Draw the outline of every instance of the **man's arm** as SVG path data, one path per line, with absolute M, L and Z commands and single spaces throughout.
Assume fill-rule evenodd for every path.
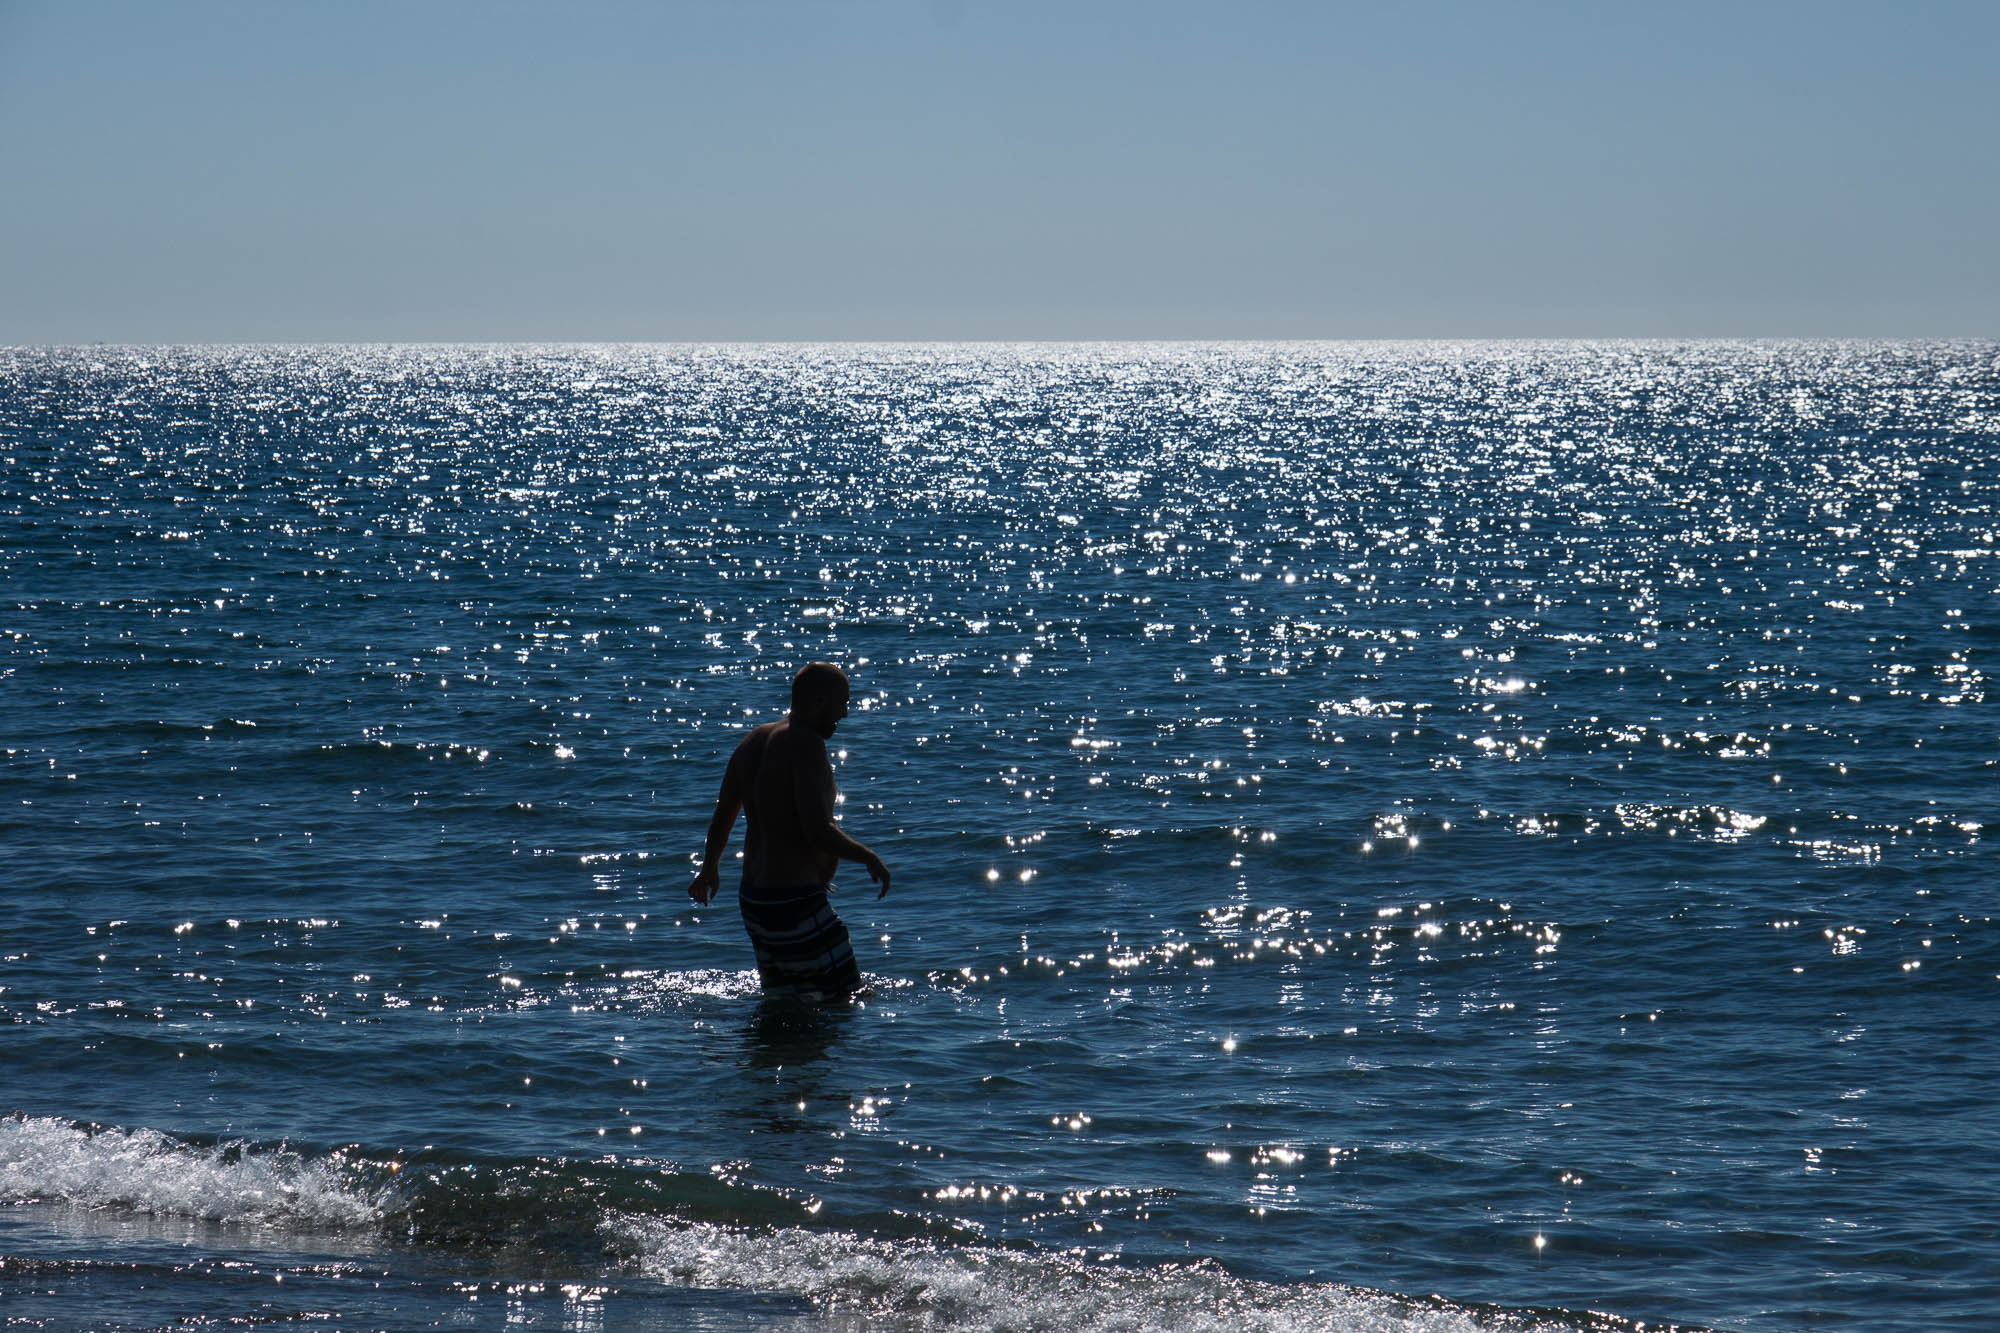
M 833 787 L 830 764 L 823 742 L 815 735 L 811 740 L 811 762 L 795 762 L 792 767 L 793 785 L 799 827 L 817 848 L 839 858 L 860 863 L 879 886 L 878 900 L 886 895 L 890 886 L 890 873 L 878 856 L 870 849 L 846 833 L 833 818 Z
M 719 891 L 719 865 L 731 831 L 742 808 L 746 783 L 745 766 L 741 761 L 748 741 L 738 746 L 726 767 L 720 790 L 707 832 L 701 866 L 689 889 L 690 896 L 697 903 L 709 903 Z

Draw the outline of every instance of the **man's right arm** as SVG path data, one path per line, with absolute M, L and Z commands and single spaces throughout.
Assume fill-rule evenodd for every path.
M 701 866 L 689 889 L 690 896 L 695 902 L 705 904 L 714 898 L 720 887 L 719 868 L 729 835 L 742 808 L 747 780 L 746 765 L 742 762 L 750 741 L 747 737 L 733 753 L 725 771 L 716 803 L 707 832 Z

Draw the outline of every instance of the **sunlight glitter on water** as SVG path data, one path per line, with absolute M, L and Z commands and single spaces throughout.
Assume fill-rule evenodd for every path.
M 874 1246 L 897 1228 L 1116 1256 L 1144 1292 L 1183 1290 L 1146 1265 L 1211 1253 L 1244 1283 L 1330 1273 L 1365 1285 L 1750 1322 L 1770 1283 L 1743 1278 L 1744 1252 L 1852 1319 L 1903 1317 L 1867 1291 L 1915 1236 L 1946 1274 L 1990 1267 L 1962 1221 L 1983 1207 L 1941 1142 L 1972 1141 L 1991 1062 L 1965 1023 L 1994 985 L 1990 845 L 1996 422 L 1991 349 L 1943 344 L 1505 344 L 1458 346 L 238 349 L 0 353 L 7 565 L 7 870 L 36 906 L 0 990 L 46 1116 L 272 1142 L 441 1145 L 440 1176 L 578 1171 L 615 1141 L 660 1155 L 605 1184 L 662 1273 L 754 1274 L 781 1260 L 757 1227 L 810 1227 L 838 1282 L 786 1267 L 796 1287 L 867 1310 L 868 1274 L 965 1284 L 969 1311 L 1007 1304 L 968 1275 L 998 1261 Z M 809 655 L 843 662 L 857 690 L 836 758 L 846 824 L 892 859 L 895 894 L 836 893 L 876 995 L 824 1023 L 760 1006 L 734 905 L 691 906 L 685 885 L 722 754 Z M 1303 1287 L 1213 1289 L 1276 1320 L 1332 1317 Z M 1836 1122 L 1860 1086 L 1879 1088 L 1865 1127 Z M 1113 1285 L 1095 1292 L 1110 1327 L 1136 1309 Z M 1075 1277 L 1050 1257 L 1031 1303 Z

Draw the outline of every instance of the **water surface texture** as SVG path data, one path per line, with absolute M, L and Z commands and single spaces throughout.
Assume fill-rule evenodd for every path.
M 2000 347 L 1987 343 L 1217 345 L 1213 346 L 219 348 L 0 350 L 0 1305 L 9 1329 L 143 1329 L 260 1319 L 316 1327 L 1527 1330 L 1990 1328 L 1997 1314 L 2000 739 L 1991 698 L 2000 613 Z M 856 702 L 834 742 L 845 824 L 896 872 L 885 901 L 850 867 L 837 894 L 875 997 L 843 1011 L 761 999 L 733 896 L 695 908 L 685 893 L 727 750 L 814 657 L 848 668 Z

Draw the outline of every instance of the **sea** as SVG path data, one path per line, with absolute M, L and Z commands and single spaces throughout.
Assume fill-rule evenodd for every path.
M 1433 1333 L 2000 1328 L 2000 708 L 2000 342 L 1693 342 L 59 347 L 0 349 L 0 1329 L 1231 1330 Z M 890 866 L 886 898 L 851 864 L 833 889 L 872 992 L 847 1005 L 762 994 L 734 900 L 739 827 L 716 903 L 688 897 L 725 759 L 746 727 L 783 715 L 793 672 L 813 659 L 845 669 L 855 702 L 831 743 L 844 827 Z

